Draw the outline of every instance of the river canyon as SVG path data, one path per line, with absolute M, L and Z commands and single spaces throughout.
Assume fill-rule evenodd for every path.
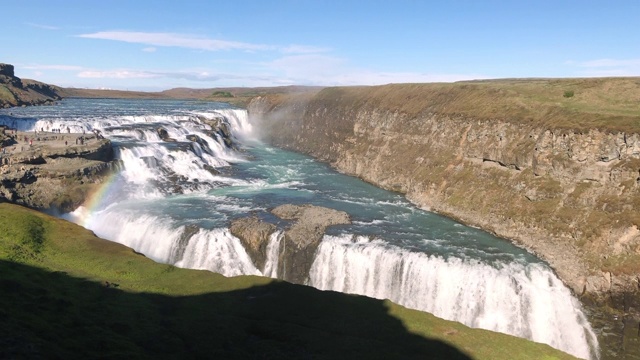
M 101 237 L 124 244 L 157 261 L 183 267 L 209 270 L 229 276 L 259 274 L 324 289 L 390 299 L 400 304 L 473 326 L 507 333 L 548 344 L 582 358 L 598 358 L 598 341 L 578 299 L 546 263 L 525 250 L 479 229 L 467 226 L 415 206 L 397 191 L 382 190 L 358 179 L 338 173 L 326 164 L 306 156 L 280 149 L 261 141 L 264 124 L 245 110 L 223 104 L 165 100 L 146 101 L 69 99 L 54 107 L 16 109 L 4 121 L 13 121 L 22 130 L 61 128 L 77 133 L 86 132 L 97 133 L 111 141 L 119 166 L 95 191 L 84 205 L 62 216 L 83 225 Z M 231 224 L 249 218 L 266 227 L 261 242 L 252 253 Z M 294 240 L 294 228 L 305 219 L 323 217 L 336 220 L 311 223 L 313 229 L 321 228 L 318 239 L 303 246 Z M 304 215 L 311 208 L 318 212 Z

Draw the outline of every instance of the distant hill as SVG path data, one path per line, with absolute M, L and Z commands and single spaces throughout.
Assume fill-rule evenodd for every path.
M 71 88 L 64 88 L 60 89 L 60 96 L 65 97 L 88 98 L 117 98 L 140 99 L 184 99 L 225 102 L 238 106 L 246 106 L 251 99 L 256 96 L 312 92 L 316 92 L 322 89 L 322 87 L 301 86 L 284 86 L 280 87 L 267 87 L 251 88 L 235 87 L 213 88 L 199 89 L 179 87 L 157 92 L 91 89 Z
M 182 99 L 191 99 L 226 102 L 239 106 L 246 106 L 253 97 L 267 95 L 317 92 L 324 87 L 304 86 L 282 86 L 280 87 L 257 87 L 253 88 L 241 87 L 211 88 L 203 89 L 181 88 L 175 88 L 163 91 L 159 93 L 171 98 Z
M 105 98 L 128 99 L 158 99 L 169 98 L 161 93 L 155 92 L 132 91 L 118 90 L 95 89 L 75 88 L 61 88 L 60 94 L 65 98 Z
M 238 106 L 246 106 L 252 97 L 273 94 L 283 94 L 313 92 L 319 91 L 323 87 L 301 86 L 259 87 L 255 88 L 235 87 L 197 89 L 189 88 L 175 88 L 158 92 L 73 88 L 65 88 L 27 79 L 21 79 L 15 76 L 13 65 L 0 63 L 0 108 L 7 108 L 11 107 L 50 104 L 63 98 L 111 98 L 134 99 L 186 99 L 225 102 Z

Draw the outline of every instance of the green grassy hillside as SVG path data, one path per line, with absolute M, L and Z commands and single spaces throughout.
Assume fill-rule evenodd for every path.
M 207 271 L 187 270 L 156 263 L 124 246 L 97 238 L 90 231 L 65 221 L 14 205 L 0 203 L 0 358 L 185 358 L 330 359 L 347 358 L 388 359 L 393 358 L 470 359 L 568 359 L 572 357 L 546 346 L 510 336 L 466 327 L 460 324 L 439 319 L 429 314 L 407 309 L 389 302 L 331 292 L 322 292 L 309 287 L 294 285 L 265 278 L 248 276 L 228 278 Z
M 640 132 L 640 78 L 574 78 L 572 79 L 506 79 L 444 83 L 400 84 L 366 87 L 340 87 L 324 89 L 317 98 L 321 100 L 339 98 L 344 102 L 352 104 L 354 108 L 361 106 L 372 109 L 398 111 L 412 117 L 432 113 L 443 115 L 469 117 L 478 120 L 499 120 L 518 124 L 540 126 L 552 129 L 564 129 L 579 132 L 587 132 L 591 129 L 598 129 L 615 132 Z

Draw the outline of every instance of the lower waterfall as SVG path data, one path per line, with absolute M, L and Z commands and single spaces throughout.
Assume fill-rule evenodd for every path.
M 501 332 L 545 343 L 582 358 L 591 358 L 588 345 L 597 341 L 577 301 L 566 286 L 546 267 L 536 264 L 525 265 L 513 263 L 495 267 L 476 262 L 453 258 L 446 259 L 421 253 L 412 252 L 360 237 L 328 237 L 321 243 L 310 272 L 309 285 L 321 289 L 364 295 L 381 299 L 388 299 L 407 307 L 428 312 L 448 320 L 458 321 L 469 326 Z

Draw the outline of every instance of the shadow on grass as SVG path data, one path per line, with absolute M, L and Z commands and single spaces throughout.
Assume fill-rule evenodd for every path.
M 103 284 L 76 278 L 60 272 L 52 272 L 12 262 L 0 261 L 0 358 L 149 358 L 266 359 L 412 359 L 471 359 L 455 348 L 438 340 L 430 340 L 407 332 L 400 320 L 389 315 L 383 301 L 331 292 L 322 292 L 312 288 L 277 282 L 235 291 L 176 297 L 145 293 L 131 293 Z

